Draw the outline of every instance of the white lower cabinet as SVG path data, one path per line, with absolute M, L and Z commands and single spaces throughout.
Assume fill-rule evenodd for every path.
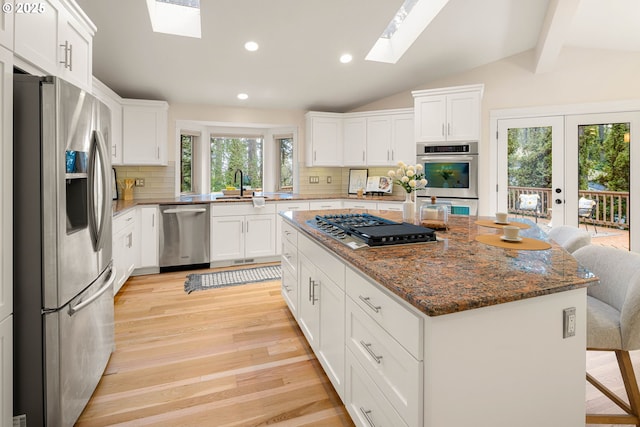
M 146 206 L 139 207 L 140 241 L 140 247 L 139 262 L 136 268 L 154 268 L 159 267 L 159 247 L 158 214 L 158 205 Z
M 242 203 L 222 206 L 212 206 L 211 213 L 211 226 L 210 245 L 211 261 L 247 260 L 256 258 L 272 256 L 276 253 L 276 228 L 275 208 L 274 204 L 268 204 L 261 208 L 255 207 L 251 204 Z
M 359 200 L 344 200 L 342 203 L 342 207 L 346 209 L 368 209 L 377 210 L 377 202 L 373 201 Z
M 345 320 L 344 316 L 345 310 L 344 276 L 345 268 L 343 263 L 305 237 L 298 235 L 298 268 L 299 272 L 298 293 L 299 303 L 297 320 L 304 334 L 339 396 L 343 398 L 344 394 L 345 350 L 344 342 Z
M 139 249 L 137 244 L 136 225 L 136 219 L 137 209 L 131 209 L 114 218 L 113 221 L 113 237 L 112 244 L 113 262 L 116 269 L 116 280 L 114 284 L 114 296 L 130 276 L 137 264 L 139 255 L 138 253 Z
M 403 206 L 402 202 L 378 202 L 377 205 L 377 209 L 380 210 L 395 211 L 402 212 L 403 210 Z
M 342 200 L 317 200 L 315 201 L 309 201 L 309 210 L 323 210 L 342 209 Z
M 284 211 L 305 211 L 309 210 L 309 203 L 300 201 L 290 201 L 288 202 L 280 202 L 276 204 L 276 213 Z M 281 254 L 282 244 L 281 240 L 283 219 L 280 215 L 276 215 L 276 254 L 279 255 Z
M 387 400 L 368 375 L 365 369 L 361 366 L 353 355 L 349 349 L 346 353 L 347 370 L 344 403 L 355 424 L 364 427 L 390 426 L 397 427 L 408 426 Z

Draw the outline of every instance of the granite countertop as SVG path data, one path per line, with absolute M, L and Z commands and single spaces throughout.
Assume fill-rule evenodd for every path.
M 112 211 L 114 216 L 121 214 L 127 210 L 139 205 L 160 204 L 188 204 L 211 203 L 251 203 L 251 197 L 247 197 L 242 199 L 228 198 L 222 198 L 213 194 L 206 194 L 183 196 L 175 198 L 151 199 L 121 200 L 114 200 L 112 204 Z M 260 193 L 265 195 L 266 203 L 274 203 L 285 201 L 323 200 L 334 199 L 347 199 L 367 201 L 404 201 L 404 197 L 390 195 L 380 196 L 366 195 L 360 199 L 355 195 L 342 193 L 330 194 L 302 194 L 280 193 Z
M 353 250 L 305 223 L 320 212 L 295 211 L 282 213 L 283 217 L 299 230 L 353 267 L 429 316 L 437 316 L 585 287 L 597 282 L 597 277 L 583 267 L 563 248 L 551 241 L 551 249 L 538 251 L 507 249 L 487 245 L 474 240 L 478 234 L 502 234 L 499 229 L 480 226 L 475 224 L 477 217 L 450 215 L 449 231 L 436 231 L 437 236 L 443 240 L 438 242 L 391 246 Z M 529 220 L 521 220 L 532 227 L 521 231 L 522 236 L 548 241 L 547 235 Z M 401 222 L 401 213 L 368 210 L 369 213 Z M 361 210 L 343 210 L 340 212 L 364 212 Z M 333 214 L 337 211 L 326 211 Z

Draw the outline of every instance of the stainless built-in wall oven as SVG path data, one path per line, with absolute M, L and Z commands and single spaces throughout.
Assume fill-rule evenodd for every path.
M 478 141 L 458 143 L 418 143 L 416 163 L 422 165 L 424 169 L 425 177 L 428 181 L 426 188 L 417 192 L 418 197 L 429 198 L 435 195 L 439 201 L 450 201 L 452 205 L 458 204 L 470 206 L 470 214 L 475 215 L 477 211 L 478 187 Z

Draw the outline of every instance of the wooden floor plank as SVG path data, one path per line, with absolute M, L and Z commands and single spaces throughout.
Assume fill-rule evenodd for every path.
M 353 424 L 281 297 L 279 281 L 274 281 L 186 293 L 183 288 L 186 275 L 193 272 L 176 272 L 157 275 L 141 276 L 130 279 L 115 298 L 115 313 L 116 349 L 92 398 L 78 421 L 76 426 L 257 426 L 268 425 L 291 426 L 349 426 Z
M 279 281 L 243 285 L 186 294 L 182 288 L 188 271 L 136 277 L 129 280 L 115 298 L 116 316 L 116 350 L 92 398 L 77 423 L 78 427 L 117 426 L 258 426 L 275 425 L 283 427 L 316 426 L 349 426 L 353 424 L 281 297 Z M 587 369 L 604 383 L 625 395 L 613 353 L 588 352 Z M 587 385 L 587 409 L 593 412 L 621 412 L 592 386 Z M 640 352 L 632 352 L 636 373 L 640 372 Z

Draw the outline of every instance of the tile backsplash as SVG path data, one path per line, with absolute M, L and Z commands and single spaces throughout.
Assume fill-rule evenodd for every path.
M 144 179 L 144 187 L 134 187 L 133 199 L 151 199 L 174 198 L 174 184 L 175 162 L 171 161 L 167 166 L 114 166 L 116 170 L 116 179 L 119 181 L 126 178 L 137 179 Z M 119 187 L 119 198 L 122 198 L 122 192 Z

